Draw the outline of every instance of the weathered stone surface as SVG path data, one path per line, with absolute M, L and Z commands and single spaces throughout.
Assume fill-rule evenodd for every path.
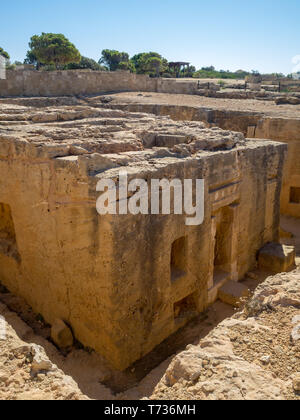
M 49 371 L 53 369 L 53 365 L 47 357 L 44 352 L 44 349 L 40 346 L 33 344 L 31 347 L 32 361 L 32 365 L 31 365 L 33 374 L 36 374 L 41 371 Z
M 260 250 L 259 255 L 258 262 L 261 269 L 265 269 L 273 271 L 275 273 L 288 271 L 295 267 L 295 259 L 296 255 L 295 251 L 295 247 L 279 244 L 273 243 L 268 244 Z
M 296 377 L 293 380 L 293 388 L 296 392 L 300 392 L 300 373 L 297 373 Z
M 238 280 L 255 267 L 257 252 L 266 242 L 278 240 L 279 213 L 278 206 L 286 145 L 267 141 L 246 140 L 243 134 L 217 128 L 209 128 L 202 122 L 177 122 L 165 117 L 104 108 L 99 98 L 75 106 L 58 104 L 42 108 L 8 103 L 0 105 L 2 121 L 0 131 L 0 179 L 6 182 L 0 182 L 1 223 L 0 228 L 0 277 L 10 291 L 23 297 L 52 326 L 56 319 L 63 319 L 71 328 L 77 341 L 101 354 L 117 369 L 123 370 L 146 354 L 213 302 L 220 286 L 218 273 L 224 272 L 228 280 Z M 96 187 L 98 180 L 117 180 L 120 169 L 127 169 L 129 181 L 136 178 L 149 181 L 153 179 L 205 179 L 205 220 L 201 226 L 186 226 L 186 214 L 145 215 L 100 216 L 96 210 L 97 193 Z M 172 142 L 156 143 L 157 139 L 168 139 Z M 33 122 L 47 120 L 53 116 L 53 122 Z
M 90 398 L 104 400 L 137 400 L 141 399 L 162 400 L 224 400 L 267 399 L 300 400 L 299 379 L 299 347 L 289 341 L 289 331 L 300 322 L 299 306 L 281 306 L 281 302 L 300 302 L 298 283 L 300 279 L 299 271 L 273 276 L 260 285 L 253 299 L 262 299 L 263 306 L 261 312 L 255 317 L 250 317 L 247 310 L 227 319 L 196 345 L 188 345 L 185 352 L 173 356 L 172 365 L 168 359 L 158 366 L 133 388 L 116 395 L 98 381 L 107 381 L 107 372 L 103 377 L 103 360 L 93 353 L 75 350 L 66 358 L 62 357 L 58 350 L 48 341 L 37 335 L 14 313 L 10 312 L 4 304 L 0 303 L 0 315 L 5 317 L 7 324 L 7 340 L 0 341 L 0 400 L 73 400 Z M 38 342 L 45 350 L 40 349 L 44 359 L 48 355 L 52 363 L 58 363 L 64 372 L 59 369 L 53 364 L 53 370 L 33 373 L 31 369 L 32 355 L 32 345 L 22 341 L 20 337 L 26 337 L 26 341 Z M 9 294 L 1 295 L 1 300 L 20 302 L 18 308 L 22 308 L 21 300 Z M 119 378 L 126 377 L 125 373 L 120 373 Z M 275 302 L 268 302 L 271 296 Z M 66 377 L 64 371 L 72 376 Z M 280 300 L 275 298 L 280 295 Z
M 299 285 L 300 275 L 299 270 L 286 274 L 280 274 L 277 276 L 268 278 L 264 283 L 257 288 L 254 296 L 247 305 L 245 311 L 249 317 L 255 317 L 266 310 L 272 310 L 272 308 L 278 306 L 287 307 L 300 308 L 300 292 Z M 295 313 L 291 320 L 291 324 L 294 325 Z
M 80 390 L 76 382 L 56 366 L 57 361 L 61 362 L 61 358 L 54 346 L 40 336 L 33 333 L 33 330 L 15 313 L 10 311 L 5 304 L 0 303 L 0 316 L 4 316 L 7 321 L 7 333 L 6 340 L 0 340 L 0 400 L 84 400 L 89 399 Z M 20 302 L 19 309 L 23 307 Z M 55 361 L 52 359 L 55 354 Z
M 245 298 L 250 295 L 249 294 L 250 292 L 248 288 L 242 284 L 232 281 L 230 281 L 224 285 L 219 291 L 218 294 L 218 298 L 223 302 L 231 305 L 237 307 L 241 304 L 241 299 Z
M 147 91 L 155 91 L 157 88 L 157 81 L 144 75 L 138 75 L 125 72 L 105 72 L 97 71 L 89 72 L 81 71 L 45 72 L 29 71 L 6 71 L 6 80 L 1 80 L 0 89 L 0 96 L 37 96 L 90 95 L 102 92 L 109 92 L 113 90 L 120 91 L 136 90 Z M 194 82 L 195 87 L 197 82 Z
M 124 93 L 112 95 L 113 100 L 109 105 L 110 107 L 138 112 L 146 112 L 158 115 L 169 115 L 173 120 L 202 121 L 209 126 L 216 126 L 228 130 L 239 131 L 248 137 L 259 139 L 270 139 L 276 141 L 288 143 L 288 153 L 283 180 L 283 185 L 281 197 L 281 214 L 300 218 L 300 166 L 298 157 L 300 153 L 300 120 L 299 115 L 300 105 L 292 105 L 278 106 L 273 103 L 255 99 L 256 92 L 249 92 L 255 96 L 250 97 L 248 93 L 238 92 L 239 99 L 233 94 L 226 96 L 222 91 L 218 93 L 218 98 L 207 98 L 188 95 L 176 95 L 153 93 L 150 98 L 144 97 L 138 97 L 136 93 Z M 91 103 L 95 102 L 95 98 L 90 98 Z
M 293 325 L 294 324 L 298 324 L 299 323 L 300 325 L 300 315 L 296 315 L 292 320 Z
M 292 324 L 295 325 L 295 326 L 292 331 L 291 335 L 291 339 L 294 344 L 297 345 L 299 342 L 300 344 L 300 315 L 296 315 L 292 320 Z
M 72 333 L 70 329 L 62 320 L 58 319 L 54 321 L 54 322 L 51 329 L 51 337 L 54 342 L 58 347 L 63 349 L 65 348 L 72 347 L 73 345 L 73 337 Z
M 300 382 L 299 371 L 300 367 L 299 358 L 299 347 L 290 343 L 288 333 L 300 306 L 296 307 L 293 302 L 300 298 L 299 289 L 300 271 L 269 277 L 265 282 L 261 284 L 246 308 L 242 312 L 235 314 L 233 318 L 225 320 L 197 345 L 189 345 L 186 350 L 175 356 L 169 365 L 163 377 L 156 386 L 150 398 L 152 400 L 283 400 L 299 400 Z M 249 307 L 254 307 L 259 300 L 261 307 L 260 313 L 255 316 L 248 311 Z M 282 300 L 291 304 L 282 306 Z

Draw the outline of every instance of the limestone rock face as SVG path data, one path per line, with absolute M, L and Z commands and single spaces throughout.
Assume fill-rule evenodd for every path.
M 65 326 L 55 320 L 63 320 L 71 329 L 76 340 L 104 356 L 116 369 L 124 370 L 206 309 L 217 297 L 218 291 L 227 280 L 238 281 L 256 266 L 256 254 L 265 243 L 278 240 L 279 222 L 279 201 L 286 145 L 269 141 L 247 140 L 242 133 L 210 127 L 201 122 L 174 121 L 168 118 L 143 113 L 104 108 L 100 98 L 87 99 L 73 105 L 65 99 L 54 101 L 30 99 L 27 107 L 24 98 L 18 104 L 0 102 L 0 274 L 2 283 L 13 293 L 20 296 L 53 327 L 52 336 L 59 347 L 71 344 L 71 336 Z M 96 204 L 100 195 L 95 189 L 100 180 L 117 184 L 120 170 L 127 171 L 129 181 L 144 180 L 150 188 L 153 179 L 204 180 L 204 221 L 201 225 L 187 226 L 187 214 L 176 214 L 172 207 L 169 214 L 98 214 Z M 132 196 L 128 190 L 127 204 Z
M 247 305 L 245 311 L 249 317 L 254 317 L 265 311 L 266 309 L 274 307 L 290 307 L 298 309 L 300 308 L 300 292 L 299 285 L 300 273 L 299 275 L 299 269 L 293 272 L 272 277 L 268 279 L 261 285 L 257 287 L 255 294 L 251 300 Z M 299 323 L 294 321 L 299 317 L 299 311 L 294 313 L 291 319 L 291 325 L 296 326 L 294 325 Z
M 290 334 L 294 324 L 299 322 L 300 296 L 299 289 L 300 273 L 299 269 L 291 273 L 277 275 L 267 279 L 258 289 L 243 311 L 224 321 L 197 345 L 189 345 L 185 351 L 175 356 L 162 379 L 156 387 L 150 399 L 156 400 L 172 399 L 237 400 L 259 400 L 300 399 L 300 373 L 299 343 L 291 343 Z M 257 309 L 254 316 L 253 308 Z
M 155 399 L 160 397 L 174 399 L 203 399 L 218 400 L 222 399 L 239 400 L 281 399 L 286 386 L 283 381 L 273 376 L 271 372 L 267 372 L 258 364 L 251 364 L 241 356 L 235 355 L 229 333 L 230 329 L 241 329 L 246 332 L 255 330 L 266 335 L 268 330 L 262 326 L 251 321 L 226 320 L 212 334 L 201 342 L 199 346 L 189 346 L 189 350 L 182 353 L 173 360 L 160 384 L 158 385 L 152 398 Z
M 261 269 L 266 269 L 274 272 L 275 273 L 288 271 L 295 267 L 295 260 L 296 256 L 295 247 L 279 244 L 274 243 L 270 243 L 265 246 L 259 253 L 258 263 Z

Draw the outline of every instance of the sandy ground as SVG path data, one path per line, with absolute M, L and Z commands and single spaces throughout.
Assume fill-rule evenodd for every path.
M 181 95 L 173 94 L 153 93 L 128 92 L 109 95 L 113 98 L 112 104 L 122 103 L 121 104 L 127 103 L 150 104 L 186 106 L 208 108 L 213 109 L 238 111 L 245 112 L 260 113 L 271 116 L 280 118 L 289 118 L 296 119 L 300 118 L 300 105 L 276 105 L 273 101 L 268 101 L 245 99 L 231 99 L 209 98 L 201 96 L 191 95 Z

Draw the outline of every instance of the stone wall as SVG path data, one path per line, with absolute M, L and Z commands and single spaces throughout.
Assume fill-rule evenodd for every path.
M 246 98 L 254 98 L 257 96 L 263 96 L 268 97 L 266 93 L 242 92 L 232 92 L 220 91 L 220 86 L 216 83 L 210 83 L 199 81 L 162 78 L 151 78 L 146 75 L 139 75 L 121 71 L 117 72 L 84 71 L 80 70 L 60 71 L 51 71 L 53 72 L 26 70 L 6 71 L 6 80 L 0 80 L 0 97 L 35 96 L 58 96 L 91 95 L 103 93 L 130 91 L 152 92 L 178 94 L 200 95 L 218 97 L 226 97 L 239 99 Z M 284 79 L 280 81 L 281 89 L 288 89 L 296 92 L 300 90 L 300 81 L 288 79 Z M 271 94 L 269 99 L 274 99 Z
M 133 74 L 126 72 L 111 72 L 89 71 L 55 71 L 51 72 L 39 71 L 28 71 L 7 71 L 6 80 L 0 80 L 0 96 L 4 97 L 11 96 L 61 96 L 84 95 L 90 95 L 100 93 L 122 91 L 156 91 L 157 81 L 146 76 Z
M 213 83 L 201 82 L 190 80 L 173 79 L 159 78 L 157 82 L 156 92 L 160 93 L 181 94 L 198 95 L 201 91 L 205 90 L 209 91 L 210 88 L 214 87 L 215 90 L 220 89 L 217 85 Z
M 46 71 L 36 71 L 20 70 L 18 71 L 6 71 L 6 80 L 0 80 L 0 97 L 33 96 L 58 96 L 89 95 L 112 92 L 132 91 L 153 92 L 185 94 L 195 94 L 199 93 L 199 88 L 207 88 L 209 84 L 205 83 L 198 84 L 197 81 L 182 81 L 175 79 L 151 78 L 146 75 L 140 75 L 123 72 L 77 71 L 79 70 L 44 72 Z
M 282 214 L 288 215 L 299 218 L 300 216 L 300 119 L 269 118 L 265 117 L 259 121 L 255 129 L 255 138 L 266 138 L 287 143 L 288 145 L 288 154 L 284 172 L 282 193 L 281 198 L 281 210 Z

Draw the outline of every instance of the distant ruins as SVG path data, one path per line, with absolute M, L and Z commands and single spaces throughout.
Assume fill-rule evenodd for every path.
M 115 368 L 123 370 L 142 357 L 217 299 L 219 288 L 229 280 L 238 281 L 256 265 L 257 252 L 267 243 L 278 240 L 280 212 L 279 205 L 284 163 L 287 148 L 285 144 L 256 139 L 246 139 L 243 134 L 213 127 L 208 129 L 203 122 L 177 122 L 165 117 L 103 108 L 103 102 L 83 105 L 71 98 L 54 98 L 52 106 L 44 106 L 52 99 L 34 98 L 27 100 L 3 100 L 0 106 L 0 280 L 10 291 L 25 298 L 35 312 L 42 315 L 50 325 L 59 319 L 69 325 L 76 339 L 104 356 Z M 149 181 L 153 178 L 205 179 L 205 220 L 201 226 L 186 227 L 184 215 L 115 215 L 99 216 L 96 210 L 96 184 L 101 178 L 116 179 L 120 168 L 126 169 L 131 177 Z

